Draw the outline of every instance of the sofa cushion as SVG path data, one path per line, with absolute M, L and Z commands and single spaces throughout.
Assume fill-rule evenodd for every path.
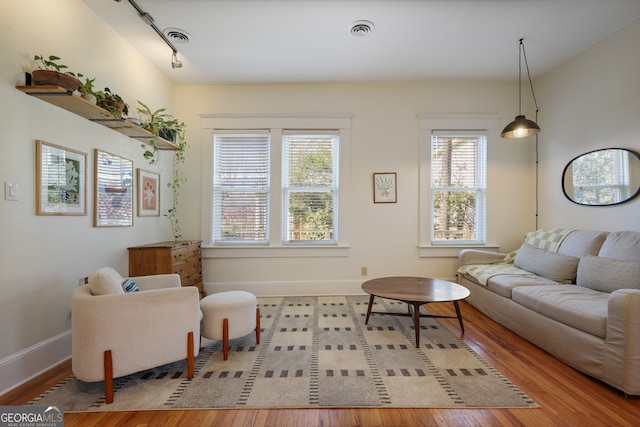
M 512 300 L 538 313 L 572 327 L 602 338 L 606 337 L 608 307 L 608 298 L 609 294 L 582 287 L 571 285 L 564 286 L 560 285 L 545 285 L 541 286 L 520 287 L 513 289 Z
M 552 252 L 534 247 L 525 243 L 519 248 L 514 261 L 514 266 L 521 269 L 526 270 L 538 275 L 559 283 L 573 283 L 576 277 L 577 268 L 579 260 L 578 258 L 567 255 Z
M 89 275 L 88 284 L 90 290 L 93 295 L 123 294 L 122 282 L 123 280 L 122 276 L 112 268 L 108 267 L 103 267 L 93 272 Z
M 624 231 L 614 232 L 609 233 L 602 246 L 598 254 L 600 257 L 617 259 L 627 261 L 640 262 L 640 232 Z
M 640 263 L 608 258 L 592 256 L 585 256 L 579 262 L 577 276 L 577 284 L 580 286 L 603 292 L 612 292 L 618 289 L 640 289 Z
M 552 285 L 557 283 L 553 281 L 540 276 L 532 275 L 534 274 L 526 275 L 512 275 L 507 274 L 503 275 L 497 275 L 488 279 L 486 288 L 506 298 L 512 299 L 512 290 L 517 287 L 524 286 Z
M 559 253 L 579 258 L 585 255 L 598 255 L 600 249 L 607 236 L 608 232 L 598 231 L 576 230 L 570 233 L 564 238 L 557 251 Z

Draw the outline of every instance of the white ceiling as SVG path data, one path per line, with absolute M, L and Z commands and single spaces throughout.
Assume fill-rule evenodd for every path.
M 84 0 L 103 20 L 177 84 L 315 83 L 328 82 L 399 82 L 450 79 L 518 79 L 518 40 L 523 37 L 530 70 L 533 78 L 554 68 L 640 16 L 640 0 L 136 0 L 139 6 L 153 17 L 158 28 L 176 27 L 189 33 L 191 38 L 188 44 L 174 43 L 185 67 L 173 70 L 170 65 L 171 50 L 148 24 L 144 23 L 128 0 Z M 374 22 L 375 30 L 368 37 L 356 37 L 350 34 L 350 25 L 359 19 Z

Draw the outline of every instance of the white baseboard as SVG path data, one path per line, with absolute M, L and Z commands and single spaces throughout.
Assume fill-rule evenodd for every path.
M 71 357 L 71 331 L 67 331 L 0 360 L 0 396 L 26 382 Z
M 293 281 L 225 282 L 205 283 L 208 294 L 226 291 L 234 291 L 241 290 L 253 293 L 257 296 L 313 296 L 336 295 L 360 295 L 364 294 L 361 288 L 362 280 L 332 280 L 328 281 Z

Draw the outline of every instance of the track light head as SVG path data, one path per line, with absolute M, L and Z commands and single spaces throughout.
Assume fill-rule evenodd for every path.
M 183 66 L 182 62 L 178 60 L 177 56 L 177 52 L 173 52 L 172 54 L 171 61 L 171 65 L 173 69 L 180 68 L 184 67 Z

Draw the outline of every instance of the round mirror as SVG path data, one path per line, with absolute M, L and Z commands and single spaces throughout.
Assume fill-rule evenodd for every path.
M 580 205 L 597 206 L 608 206 L 626 202 L 636 197 L 640 192 L 640 154 L 631 150 L 616 148 L 596 150 L 579 155 L 569 162 L 564 170 L 562 180 L 564 194 L 571 201 Z

